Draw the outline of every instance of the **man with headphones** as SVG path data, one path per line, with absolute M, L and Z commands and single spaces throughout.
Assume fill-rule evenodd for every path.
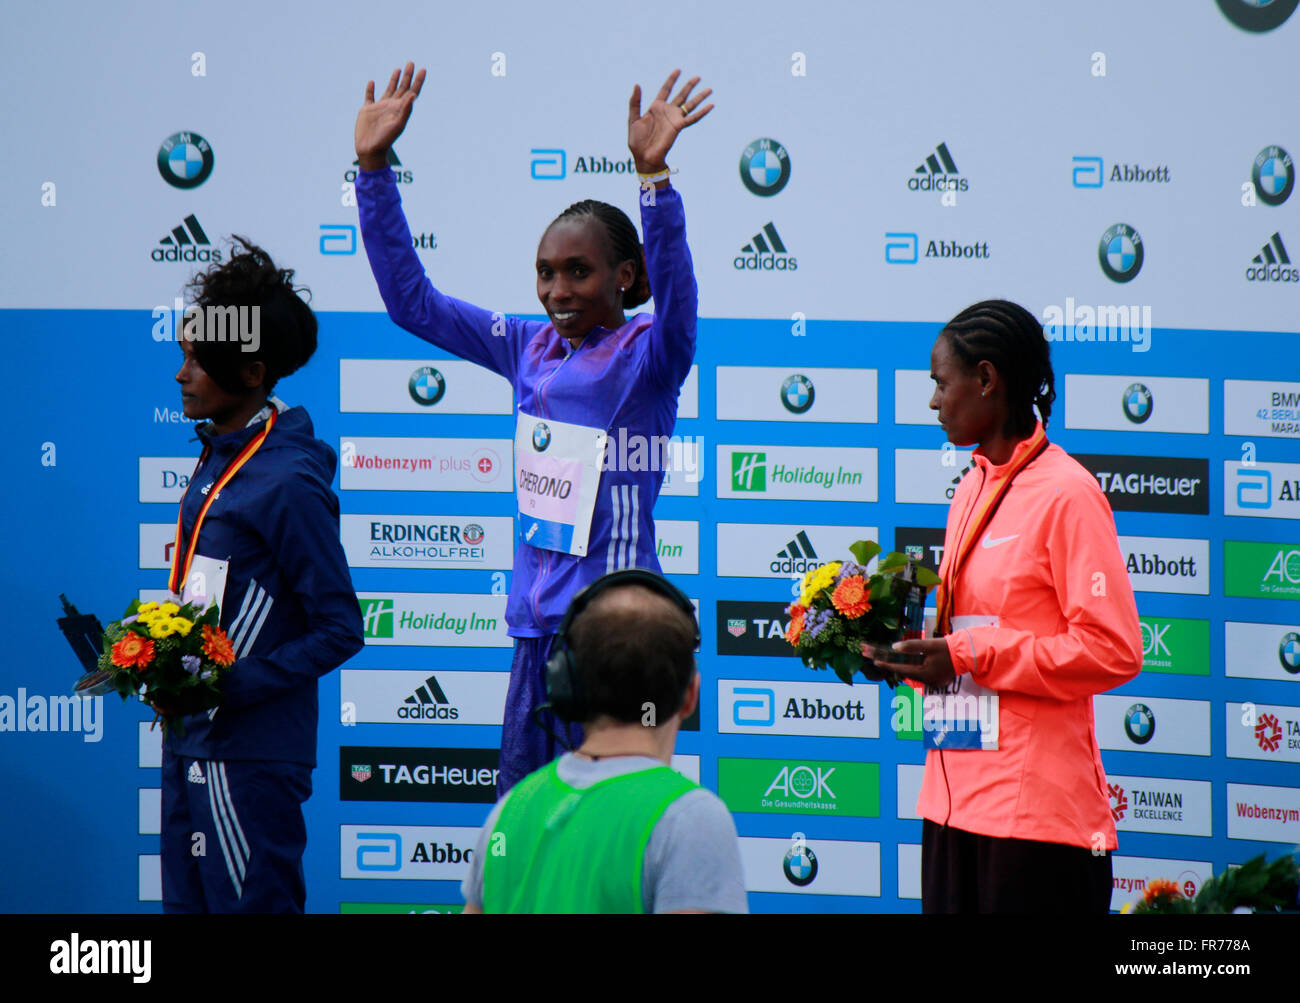
M 572 599 L 546 669 L 550 707 L 560 718 L 584 724 L 583 745 L 521 780 L 491 812 L 481 832 L 463 888 L 467 913 L 589 913 L 748 912 L 734 820 L 718 797 L 669 768 L 678 730 L 698 705 L 700 679 L 693 657 L 700 637 L 692 602 L 660 575 L 641 569 L 624 569 L 599 578 Z

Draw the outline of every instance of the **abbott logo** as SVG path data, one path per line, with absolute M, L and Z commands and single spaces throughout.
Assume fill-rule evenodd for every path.
M 769 727 L 775 724 L 775 694 L 773 690 L 764 688 L 736 687 L 733 692 L 733 723 L 738 726 L 756 726 Z M 752 698 L 741 700 L 742 696 Z
M 919 259 L 919 242 L 917 233 L 891 232 L 886 232 L 885 259 L 887 263 L 896 264 L 916 264 Z
M 534 149 L 529 150 L 532 157 L 530 171 L 532 179 L 541 180 L 554 180 L 565 179 L 567 172 L 567 158 L 566 151 L 562 149 Z
M 1073 186 L 1079 188 L 1102 188 L 1104 181 L 1104 163 L 1102 157 L 1076 156 L 1073 159 L 1072 180 Z
M 1272 506 L 1272 482 L 1271 473 L 1266 470 L 1252 470 L 1238 469 L 1237 474 L 1237 504 L 1240 508 L 1267 509 Z
M 319 250 L 322 255 L 355 255 L 357 251 L 357 229 L 354 225 L 346 224 L 320 224 Z
M 373 871 L 388 872 L 399 871 L 402 866 L 402 846 L 400 834 L 394 833 L 361 832 L 357 834 L 356 866 L 359 871 Z

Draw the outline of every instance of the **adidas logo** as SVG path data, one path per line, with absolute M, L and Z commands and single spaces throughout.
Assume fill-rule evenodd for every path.
M 184 218 L 181 225 L 174 227 L 169 235 L 161 239 L 158 246 L 151 251 L 151 259 L 156 262 L 222 262 L 222 251 L 211 247 L 211 242 L 195 215 L 191 214 Z
M 206 784 L 206 779 L 199 765 L 198 761 L 194 761 L 191 765 L 188 771 L 187 778 L 188 782 L 198 784 Z
M 800 532 L 776 556 L 769 566 L 771 573 L 786 576 L 804 573 L 819 566 L 818 556 L 805 530 Z
M 1251 281 L 1300 282 L 1300 269 L 1290 267 L 1291 261 L 1279 233 L 1275 232 L 1259 253 L 1252 260 L 1252 264 L 1246 270 L 1246 278 Z
M 402 183 L 411 183 L 414 175 L 410 169 L 402 169 L 402 164 L 396 153 L 394 148 L 390 147 L 387 156 L 388 165 L 394 172 L 397 182 Z M 345 171 L 344 180 L 350 182 L 355 182 L 360 169 L 359 158 L 353 160 L 352 167 Z
M 936 148 L 915 170 L 908 182 L 908 188 L 913 191 L 939 191 L 954 190 L 964 192 L 969 188 L 968 178 L 957 177 L 960 172 L 945 143 L 941 142 Z
M 399 707 L 397 713 L 398 717 L 406 720 L 425 721 L 444 720 L 449 721 L 458 719 L 458 709 L 452 706 L 434 675 L 430 675 Z
M 777 270 L 793 271 L 797 269 L 797 260 L 788 254 L 786 246 L 777 231 L 773 222 L 769 222 L 741 248 L 741 253 L 734 258 L 733 265 L 737 270 L 754 270 L 758 271 Z

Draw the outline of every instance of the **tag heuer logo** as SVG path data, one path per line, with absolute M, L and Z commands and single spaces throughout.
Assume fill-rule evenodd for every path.
M 372 767 L 368 765 L 353 765 L 351 769 L 351 775 L 353 779 L 359 782 L 366 782 L 372 775 Z
M 745 634 L 747 627 L 747 621 L 742 618 L 732 618 L 727 620 L 727 630 L 732 636 L 739 637 Z

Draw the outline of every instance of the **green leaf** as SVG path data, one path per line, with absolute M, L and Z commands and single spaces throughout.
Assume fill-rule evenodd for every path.
M 918 584 L 928 589 L 936 586 L 940 584 L 942 580 L 939 575 L 922 565 L 916 563 L 915 568 L 915 576 Z
M 859 540 L 850 545 L 849 549 L 857 563 L 865 567 L 873 557 L 883 551 L 881 545 L 871 540 Z
M 897 552 L 890 552 L 880 559 L 877 569 L 878 573 L 894 572 L 903 569 L 907 564 L 909 560 L 905 553 Z

